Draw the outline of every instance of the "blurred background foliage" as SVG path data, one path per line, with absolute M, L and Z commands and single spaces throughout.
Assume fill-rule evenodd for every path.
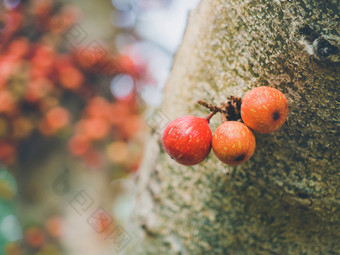
M 66 254 L 60 242 L 63 227 L 62 202 L 50 197 L 49 191 L 60 171 L 74 171 L 76 179 L 86 171 L 94 172 L 110 181 L 137 173 L 143 155 L 144 137 L 151 120 L 146 117 L 153 107 L 157 107 L 162 99 L 162 91 L 171 66 L 172 58 L 184 31 L 188 10 L 199 1 L 151 0 L 118 0 L 106 1 L 74 0 L 70 1 L 36 0 L 1 0 L 0 6 L 0 254 L 12 255 L 31 254 Z

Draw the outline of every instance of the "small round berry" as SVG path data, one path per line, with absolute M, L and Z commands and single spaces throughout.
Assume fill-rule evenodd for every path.
M 253 89 L 246 94 L 242 101 L 241 110 L 241 116 L 243 121 L 248 127 L 257 132 L 262 133 L 271 133 L 279 129 L 283 125 L 287 118 L 288 114 L 288 103 L 286 98 L 283 93 L 276 89 L 266 86 L 262 86 Z
M 248 160 L 253 154 L 256 146 L 255 137 L 251 130 L 247 126 L 240 122 L 236 121 L 225 121 L 217 128 L 212 138 L 212 147 L 215 154 L 223 163 L 230 165 L 238 165 Z
M 212 133 L 208 124 L 208 120 L 204 118 L 201 118 L 193 116 L 184 116 L 171 121 L 165 129 L 162 137 L 163 145 L 168 154 L 176 161 L 181 164 L 189 166 L 197 164 L 203 161 L 208 155 L 211 149 L 211 145 Z

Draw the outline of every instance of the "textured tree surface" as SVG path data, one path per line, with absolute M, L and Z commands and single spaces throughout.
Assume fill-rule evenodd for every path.
M 299 0 L 285 1 L 275 0 L 271 1 L 219 0 L 202 0 L 199 6 L 191 13 L 183 42 L 175 58 L 173 69 L 165 91 L 165 100 L 156 118 L 169 120 L 188 114 L 204 116 L 209 112 L 195 103 L 199 98 L 215 104 L 225 101 L 229 95 L 242 96 L 253 87 L 266 85 L 277 88 L 286 95 L 290 106 L 289 119 L 281 129 L 272 134 L 255 134 L 257 147 L 253 157 L 247 162 L 235 168 L 220 163 L 212 152 L 202 164 L 192 167 L 180 166 L 163 151 L 161 143 L 161 130 L 165 125 L 157 125 L 158 130 L 150 136 L 145 158 L 138 182 L 139 193 L 132 226 L 133 234 L 140 244 L 130 245 L 126 250 L 126 254 L 339 254 L 340 248 L 340 187 L 339 120 L 340 44 L 339 39 L 340 27 L 337 1 Z M 210 125 L 214 132 L 220 121 L 216 115 Z

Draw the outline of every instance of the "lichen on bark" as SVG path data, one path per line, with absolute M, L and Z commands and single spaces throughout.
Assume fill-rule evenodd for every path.
M 217 104 L 231 95 L 242 97 L 252 87 L 265 85 L 277 88 L 285 94 L 290 104 L 289 119 L 279 131 L 269 135 L 255 134 L 257 145 L 254 155 L 248 162 L 236 167 L 227 166 L 217 160 L 213 153 L 202 164 L 192 167 L 180 166 L 163 151 L 161 143 L 161 124 L 155 134 L 150 135 L 138 182 L 139 192 L 132 228 L 139 245 L 130 245 L 126 251 L 129 254 L 337 254 L 340 249 L 340 209 L 339 112 L 339 99 L 338 86 L 340 81 L 339 46 L 340 27 L 337 1 L 295 0 L 291 1 L 203 0 L 191 14 L 183 42 L 176 55 L 171 75 L 165 90 L 165 99 L 160 111 L 162 117 L 169 120 L 187 114 L 203 116 L 208 112 L 195 103 L 199 98 Z M 219 124 L 219 118 L 214 118 L 210 125 L 213 132 Z M 332 46 L 324 42 L 318 44 L 322 37 Z

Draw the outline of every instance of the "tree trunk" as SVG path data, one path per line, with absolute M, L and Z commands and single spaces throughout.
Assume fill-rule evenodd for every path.
M 127 254 L 337 254 L 340 249 L 340 201 L 339 123 L 340 41 L 339 7 L 336 1 L 296 0 L 288 1 L 272 0 L 202 0 L 199 6 L 191 13 L 183 42 L 176 55 L 172 72 L 166 88 L 163 106 L 147 121 L 150 126 L 154 125 L 156 129 L 150 136 L 138 182 L 139 191 L 133 220 L 129 230 L 134 235 L 134 242 L 125 249 Z M 228 166 L 220 162 L 212 152 L 204 163 L 191 167 L 179 165 L 164 152 L 161 142 L 161 132 L 167 122 L 183 115 L 206 116 L 208 112 L 196 103 L 199 98 L 215 104 L 223 103 L 229 95 L 242 96 L 253 87 L 264 85 L 277 88 L 287 96 L 290 107 L 289 118 L 281 129 L 272 134 L 255 134 L 257 146 L 254 155 L 248 162 L 236 167 Z M 213 132 L 221 121 L 215 116 L 210 123 Z

